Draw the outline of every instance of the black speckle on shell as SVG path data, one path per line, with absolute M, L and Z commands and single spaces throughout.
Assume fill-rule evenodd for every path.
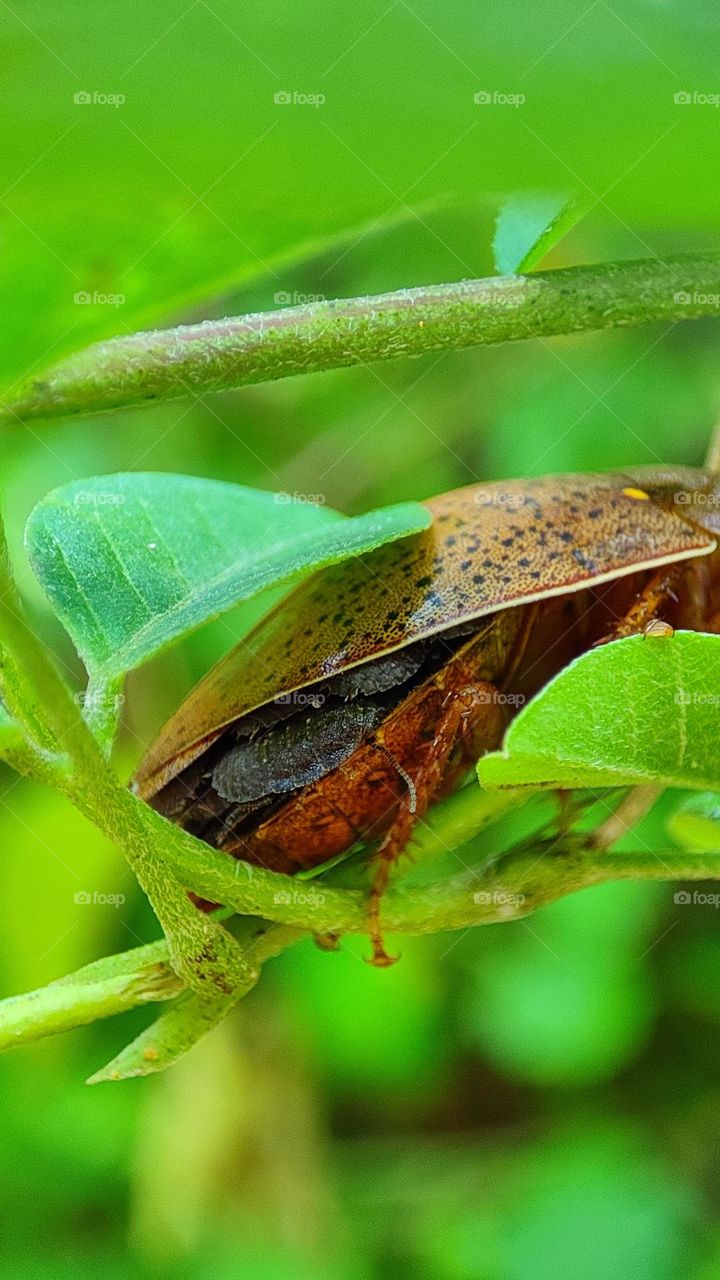
M 704 473 L 687 470 L 637 468 L 625 473 L 590 476 L 566 475 L 472 486 L 428 500 L 434 524 L 422 533 L 384 545 L 363 556 L 324 568 L 285 599 L 200 683 L 158 737 L 135 778 L 140 795 L 150 799 L 233 723 L 293 691 L 327 685 L 332 678 L 437 634 L 505 608 L 558 595 L 712 550 L 715 524 L 711 503 L 702 507 L 708 530 L 686 522 L 673 496 L 678 490 L 716 493 L 717 483 Z M 639 485 L 651 500 L 640 503 L 628 495 L 628 488 Z

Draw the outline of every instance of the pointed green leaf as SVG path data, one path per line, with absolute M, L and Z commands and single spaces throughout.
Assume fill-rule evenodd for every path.
M 88 1078 L 87 1083 L 94 1084 L 145 1076 L 162 1071 L 173 1065 L 224 1019 L 235 1004 L 237 997 L 202 997 L 192 992 L 184 992 L 159 1017 L 105 1066 Z
M 26 541 L 35 572 L 94 678 L 108 681 L 141 664 L 190 631 L 259 591 L 428 527 L 430 513 L 419 504 L 407 503 L 348 519 L 326 506 L 280 494 L 182 475 L 143 473 L 121 473 L 74 482 L 50 493 L 36 506 L 27 523 Z
M 587 201 L 562 193 L 529 192 L 515 195 L 504 204 L 497 218 L 493 244 L 496 266 L 500 274 L 516 274 L 530 269 L 567 233 L 584 214 L 587 208 Z
M 235 939 L 242 948 L 246 963 L 244 980 L 229 994 L 199 994 L 188 991 L 181 993 L 167 1010 L 109 1063 L 90 1078 L 88 1083 L 119 1080 L 156 1073 L 172 1065 L 224 1019 L 235 1003 L 252 989 L 260 976 L 262 962 L 278 954 L 298 939 L 302 931 L 275 925 L 259 925 L 257 920 L 246 918 L 235 922 Z
M 600 647 L 581 656 L 545 687 L 511 724 L 501 752 L 492 753 L 479 762 L 478 773 L 483 787 L 539 785 L 564 788 L 616 786 L 649 783 L 687 788 L 710 789 L 720 786 L 720 735 L 717 728 L 720 703 L 720 637 L 687 631 L 664 637 L 635 636 Z

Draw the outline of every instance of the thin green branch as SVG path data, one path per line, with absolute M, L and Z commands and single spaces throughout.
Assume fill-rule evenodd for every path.
M 264 961 L 289 947 L 303 935 L 302 931 L 285 926 L 274 925 L 247 919 L 235 922 L 235 935 L 242 941 L 248 964 L 246 981 L 243 987 L 238 987 L 229 995 L 204 996 L 194 991 L 186 991 L 177 999 L 148 1027 L 105 1066 L 91 1076 L 86 1083 L 92 1084 L 154 1074 L 170 1067 L 225 1018 L 239 1000 L 251 990 L 258 980 Z
M 382 917 L 388 932 L 424 933 L 471 927 L 527 913 L 566 894 L 607 879 L 720 879 L 720 855 L 668 850 L 656 855 L 609 854 L 592 848 L 591 835 L 571 833 L 560 841 L 533 841 L 530 848 L 517 847 L 488 865 L 487 861 L 459 875 L 420 888 L 398 879 L 383 899 Z M 252 866 L 216 850 L 169 823 L 128 793 L 128 799 L 139 805 L 149 832 L 156 827 L 154 838 L 179 880 L 196 894 L 229 907 L 242 915 L 255 915 L 320 934 L 367 933 L 367 888 L 341 888 L 320 878 L 307 882 Z M 452 825 L 457 821 L 456 797 L 451 797 L 436 808 L 433 817 L 436 849 L 453 849 Z M 515 905 L 502 895 L 521 895 Z M 462 829 L 465 841 L 471 829 L 466 821 Z M 485 814 L 478 812 L 479 825 L 485 825 Z
M 42 379 L 31 382 L 6 408 L 8 419 L 29 419 L 92 412 L 235 387 L 322 370 L 533 337 L 643 325 L 655 321 L 675 321 L 720 314 L 720 253 L 620 262 L 402 290 L 370 297 L 332 301 L 116 338 L 93 345 L 52 368 Z
M 575 835 L 563 841 L 533 842 L 532 847 L 513 850 L 478 871 L 472 868 L 449 880 L 410 892 L 399 883 L 388 893 L 383 912 L 384 925 L 390 932 L 419 933 L 460 929 L 522 917 L 571 893 L 606 882 L 628 879 L 652 881 L 720 880 L 720 854 L 689 854 L 672 849 L 641 855 L 618 853 L 599 853 L 584 846 Z
M 159 1019 L 109 1065 L 97 1074 L 97 1079 L 112 1079 L 121 1069 L 124 1074 L 146 1074 L 152 1070 L 161 1070 L 169 1051 L 177 1058 L 208 1030 L 257 982 L 262 964 L 302 936 L 301 931 L 253 920 L 233 921 L 235 936 L 247 959 L 245 984 L 229 994 L 202 995 L 187 990 L 171 966 L 167 942 L 160 941 L 96 961 L 43 988 L 0 1001 L 0 1051 L 64 1031 L 149 1003 L 182 1000 L 180 1019 L 187 1024 L 185 1042 L 174 1035 L 171 1047 L 166 1041 L 167 1026 L 176 1027 L 178 1014 L 168 1024 Z M 145 1069 L 126 1070 L 126 1062 L 133 1055 Z M 193 1024 L 188 1017 L 188 1009 L 196 1016 Z
M 167 943 L 159 942 L 96 962 L 48 987 L 0 1002 L 0 1050 L 85 1024 L 147 1002 L 171 1000 L 182 993 L 182 999 L 106 1067 L 92 1077 L 93 1082 L 159 1071 L 183 1054 L 227 1013 L 237 999 L 254 985 L 263 962 L 303 936 L 306 930 L 363 933 L 367 927 L 367 905 L 364 893 L 345 891 L 325 894 L 321 883 L 308 904 L 308 888 L 297 894 L 297 903 L 266 902 L 267 910 L 278 915 L 303 915 L 303 927 L 264 926 L 261 921 L 244 919 L 232 922 L 247 961 L 246 982 L 230 995 L 189 995 L 170 965 Z M 572 892 L 608 881 L 627 879 L 685 881 L 720 879 L 720 854 L 689 854 L 671 849 L 660 854 L 600 853 L 584 845 L 579 837 L 571 835 L 564 841 L 527 844 L 494 861 L 419 890 L 397 883 L 385 898 L 383 916 L 388 930 L 412 935 L 501 922 L 524 916 Z M 294 884 L 286 878 L 258 872 L 258 881 L 272 880 Z M 247 900 L 233 891 L 233 876 L 229 873 L 226 897 Z M 200 873 L 195 879 L 195 888 L 208 883 Z M 256 898 L 264 896 L 256 883 Z
M 13 577 L 3 525 L 0 520 L 0 655 L 0 695 L 8 700 L 26 738 L 25 748 L 18 751 L 18 763 L 40 780 L 47 781 L 50 764 L 40 749 L 48 742 L 69 757 L 69 767 L 57 771 L 56 784 L 123 849 L 162 926 L 168 940 L 173 965 L 189 985 L 202 992 L 228 993 L 245 979 L 245 965 L 239 947 L 222 926 L 196 908 L 163 860 L 161 849 L 148 834 L 148 828 L 116 774 L 110 768 L 77 703 L 39 639 L 28 624 Z
M 6 999 L 0 1003 L 0 1050 L 81 1026 L 96 1020 L 116 1014 L 141 1004 L 172 999 L 183 990 L 183 983 L 170 966 L 166 942 L 159 942 L 97 961 L 47 987 Z

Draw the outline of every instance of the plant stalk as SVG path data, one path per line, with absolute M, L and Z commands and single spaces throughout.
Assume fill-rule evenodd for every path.
M 329 301 L 119 337 L 97 343 L 59 363 L 23 389 L 4 409 L 8 420 L 46 418 L 99 411 L 237 387 L 313 372 L 508 341 L 681 320 L 720 314 L 720 252 L 667 259 L 632 260 L 400 290 L 373 296 Z

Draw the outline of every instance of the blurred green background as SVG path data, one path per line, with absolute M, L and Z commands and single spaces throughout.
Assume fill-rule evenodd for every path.
M 426 1275 L 442 1280 L 663 1280 L 720 1276 L 717 1145 L 720 1134 L 720 957 L 714 908 L 675 904 L 673 886 L 621 884 L 585 892 L 515 924 L 401 943 L 403 962 L 385 973 L 368 968 L 361 938 L 328 955 L 305 943 L 273 962 L 238 1014 L 165 1077 L 87 1090 L 81 1081 L 147 1023 L 148 1011 L 19 1051 L 0 1060 L 0 1226 L 4 1264 L 14 1277 L 152 1277 L 345 1280 Z M 216 315 L 490 273 L 492 224 L 502 194 L 516 187 L 592 187 L 593 209 L 552 254 L 548 266 L 715 246 L 717 110 L 672 102 L 678 89 L 712 93 L 718 18 L 704 3 L 553 6 L 381 5 L 116 5 L 4 5 L 7 47 L 0 296 L 7 382 L 88 339 L 162 320 Z M 661 461 L 699 464 L 720 404 L 717 321 L 530 343 L 328 374 L 71 424 L 5 429 L 1 498 L 27 599 L 73 679 L 83 675 L 22 559 L 22 524 L 46 490 L 77 477 L 118 470 L 174 470 L 315 496 L 348 513 L 493 477 Z M 118 854 L 57 796 L 4 773 L 0 803 L 4 887 L 0 955 L 2 994 L 34 988 L 101 955 L 157 937 L 157 926 Z M 131 677 L 118 764 L 127 772 L 181 696 L 267 603 L 246 605 Z M 526 114 L 499 107 L 479 122 L 471 95 L 480 89 L 527 93 Z M 327 94 L 323 108 L 273 104 L 278 89 Z M 73 304 L 76 289 L 124 293 L 121 307 Z M 77 90 L 127 94 L 124 107 L 73 104 Z M 650 816 L 634 838 L 652 848 L 661 841 L 661 812 Z M 120 907 L 75 902 L 86 891 L 125 896 Z

